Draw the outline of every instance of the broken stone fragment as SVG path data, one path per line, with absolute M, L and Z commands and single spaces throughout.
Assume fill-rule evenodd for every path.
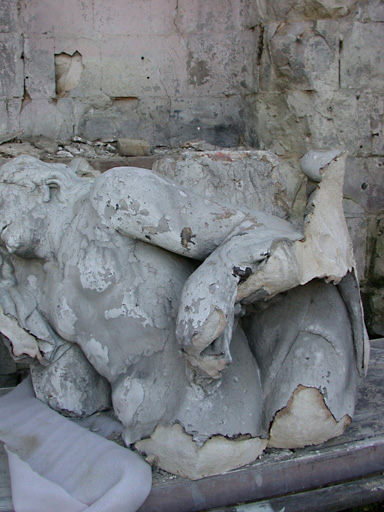
M 33 146 L 27 142 L 23 143 L 5 143 L 0 146 L 0 153 L 9 157 L 15 157 L 23 155 L 29 155 L 37 158 L 41 158 L 45 151 Z
M 147 454 L 147 461 L 182 477 L 194 480 L 217 474 L 220 474 L 253 462 L 264 450 L 267 444 L 267 440 L 248 436 L 241 436 L 237 439 L 229 439 L 222 436 L 215 436 L 208 440 L 200 447 L 194 441 L 191 435 L 187 434 L 181 425 L 176 424 L 167 427 L 159 425 L 150 438 L 140 441 L 135 444 L 136 449 Z
M 341 155 L 342 151 L 340 150 L 334 150 L 330 151 L 310 151 L 304 155 L 300 161 L 300 165 L 303 172 L 312 180 L 318 182 L 322 181 L 322 176 L 325 167 L 329 164 L 337 157 Z
M 76 157 L 70 162 L 69 166 L 79 177 L 83 177 L 96 178 L 101 173 L 94 169 L 85 158 L 81 157 Z
M 119 151 L 122 156 L 150 156 L 150 146 L 148 142 L 144 140 L 137 139 L 120 138 L 117 142 L 117 146 Z
M 298 448 L 321 443 L 335 437 L 340 436 L 351 422 L 351 418 L 347 413 L 337 422 L 326 405 L 323 396 L 319 390 L 315 388 L 306 387 L 299 385 L 285 407 L 277 412 L 270 430 L 270 437 L 268 442 L 268 446 L 274 448 Z
M 96 372 L 87 360 L 78 345 L 68 344 L 65 352 L 54 362 L 50 364 L 47 368 L 40 365 L 31 365 L 31 373 L 34 390 L 37 398 L 48 405 L 53 409 L 66 415 L 81 417 L 88 416 L 96 412 L 111 408 L 111 391 L 108 382 Z

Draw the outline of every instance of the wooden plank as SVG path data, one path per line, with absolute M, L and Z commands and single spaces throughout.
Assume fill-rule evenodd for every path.
M 13 511 L 11 495 L 11 489 L 9 475 L 7 455 L 6 454 L 2 443 L 0 443 L 0 512 L 9 512 Z
M 251 504 L 232 506 L 229 508 L 211 509 L 205 512 L 271 512 L 275 511 L 294 512 L 325 512 L 336 512 L 351 508 L 359 507 L 384 500 L 384 474 L 379 476 L 315 490 L 303 493 L 297 493 L 274 499 L 255 502 Z
M 231 472 L 227 474 L 195 481 L 184 481 L 172 484 L 164 485 L 154 488 L 144 505 L 140 508 L 140 512 L 196 512 L 215 507 L 234 505 L 234 503 L 249 502 L 309 490 L 343 482 L 362 478 L 379 473 L 384 470 L 384 436 L 351 443 L 346 446 L 319 449 L 303 455 L 296 455 L 286 460 L 276 460 L 272 462 L 268 457 L 248 468 Z
M 318 511 L 326 510 L 330 512 L 361 504 L 354 498 L 350 504 L 340 505 L 343 495 L 357 496 L 364 491 L 365 496 L 376 497 L 371 501 L 384 499 L 382 495 L 383 487 L 382 473 L 384 469 L 384 367 L 384 341 L 376 341 L 372 343 L 371 360 L 368 377 L 362 382 L 354 420 L 344 435 L 319 447 L 310 447 L 298 450 L 268 450 L 262 459 L 247 467 L 226 474 L 197 481 L 189 481 L 158 471 L 151 494 L 139 512 L 196 512 L 219 507 L 231 507 L 232 512 L 243 512 L 234 508 L 235 503 L 252 502 L 244 512 L 268 511 L 267 504 L 285 507 L 286 512 L 304 510 Z M 0 452 L 0 512 L 12 512 L 11 494 L 6 456 L 1 447 Z M 318 498 L 323 506 L 317 509 L 312 506 L 312 501 Z M 8 391 L 0 389 L 0 395 Z M 286 506 L 281 500 L 287 499 Z M 299 508 L 300 502 L 304 508 Z

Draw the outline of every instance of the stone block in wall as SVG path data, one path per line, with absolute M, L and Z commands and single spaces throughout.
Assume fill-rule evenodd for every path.
M 148 97 L 173 97 L 181 94 L 181 86 L 187 80 L 186 63 L 188 54 L 186 48 L 181 45 L 179 36 L 139 36 L 135 37 L 119 36 L 104 38 L 104 43 L 101 50 L 102 80 L 101 87 L 103 93 L 113 98 L 120 97 L 136 97 L 141 99 Z
M 16 133 L 20 131 L 20 121 L 19 116 L 23 103 L 23 98 L 15 98 L 13 99 L 7 100 L 6 105 L 7 105 L 8 125 L 8 134 Z
M 345 25 L 343 30 L 342 49 L 340 53 L 340 83 L 342 88 L 347 88 L 384 91 L 384 32 L 382 23 L 362 23 L 356 22 Z
M 383 213 L 384 207 L 384 158 L 364 158 L 348 157 L 346 165 L 346 170 L 344 182 L 344 193 L 345 197 L 353 201 L 363 208 L 366 213 L 375 214 Z
M 378 222 L 377 232 L 375 239 L 375 249 L 373 257 L 373 262 L 372 266 L 373 270 L 373 278 L 379 280 L 384 280 L 384 218 L 381 218 Z
M 153 98 L 140 100 L 136 98 L 118 98 L 112 101 L 109 97 L 104 96 L 97 101 L 96 97 L 85 103 L 77 104 L 76 109 L 82 108 L 81 117 L 77 120 L 76 131 L 90 140 L 95 140 L 113 137 L 126 138 L 141 138 L 147 140 L 152 144 L 165 145 L 169 144 L 169 122 L 170 102 L 168 98 Z M 102 100 L 108 98 L 108 103 Z
M 7 33 L 12 32 L 17 32 L 17 3 L 13 0 L 1 0 L 0 5 L 0 33 L 3 32 Z
M 174 22 L 174 18 L 176 14 L 177 0 L 115 0 L 112 2 L 106 2 L 103 0 L 94 0 L 94 21 L 95 31 L 105 35 L 109 35 L 114 36 L 118 35 L 139 36 L 170 35 L 176 33 L 176 28 Z
M 232 147 L 245 142 L 252 143 L 247 137 L 247 126 L 249 123 L 249 113 L 245 108 L 241 97 L 237 95 L 233 95 L 228 97 L 213 97 L 209 96 L 189 97 L 185 97 L 172 100 L 171 107 L 169 128 L 170 132 L 170 145 L 177 146 L 182 142 L 190 140 L 202 139 L 214 145 L 221 147 Z
M 23 63 L 22 56 L 23 52 L 22 39 L 20 36 L 12 34 L 0 33 L 0 98 L 6 99 L 14 97 L 23 97 L 24 91 L 24 86 Z
M 54 57 L 54 42 L 53 38 L 47 38 L 43 36 L 32 35 L 31 37 L 25 37 L 24 42 L 24 58 L 25 88 L 27 93 L 32 99 L 53 98 L 55 95 L 55 80 Z
M 7 134 L 8 130 L 8 121 L 7 102 L 4 100 L 0 100 L 0 137 L 3 135 Z
M 79 97 L 86 100 L 91 97 L 100 95 L 101 87 L 101 79 L 102 75 L 100 43 L 99 41 L 82 37 L 74 37 L 70 38 L 64 37 L 56 37 L 54 51 L 56 59 L 63 55 L 70 58 L 76 59 L 79 63 L 77 67 L 77 76 L 75 77 L 75 87 L 69 89 L 65 95 L 72 97 Z
M 75 124 L 75 120 L 72 101 L 69 99 L 55 100 L 41 99 L 36 99 L 30 101 L 24 105 L 20 113 L 20 128 L 25 136 L 41 135 L 54 139 L 68 140 L 73 134 L 73 127 Z
M 358 11 L 356 17 L 359 21 L 366 22 L 384 22 L 384 4 L 382 0 L 371 0 L 367 1 L 363 0 L 358 3 Z
M 344 199 L 344 212 L 347 225 L 353 246 L 359 280 L 363 282 L 367 277 L 369 262 L 367 258 L 368 224 L 364 209 L 349 199 Z
M 187 76 L 181 92 L 190 96 L 194 95 L 219 96 L 235 94 L 247 94 L 256 92 L 257 84 L 257 47 L 259 36 L 259 27 L 252 31 L 245 31 L 202 34 L 191 34 L 185 38 L 188 50 L 186 64 Z
M 280 24 L 274 23 L 268 25 L 264 32 L 264 49 L 261 60 L 260 79 L 260 91 L 312 90 L 317 91 L 322 90 L 337 90 L 339 83 L 339 39 L 338 23 L 331 20 L 314 22 L 296 22 Z
M 112 97 L 122 97 L 135 96 L 140 99 L 151 96 L 167 96 L 171 98 L 184 96 L 246 94 L 254 91 L 255 82 L 257 30 L 239 33 L 199 35 L 191 34 L 183 42 L 179 35 L 146 37 L 142 36 L 133 37 L 123 36 L 113 37 L 102 47 L 102 91 Z
M 238 32 L 247 27 L 254 27 L 260 22 L 255 7 L 255 2 L 252 0 L 244 0 L 240 2 L 237 0 L 231 0 L 227 1 L 219 8 L 216 0 L 207 0 L 203 2 L 200 0 L 178 0 L 174 21 L 179 32 L 183 34 L 202 34 Z
M 286 168 L 280 165 L 279 159 L 269 151 L 247 150 L 227 150 L 223 151 L 186 151 L 175 157 L 168 156 L 155 162 L 154 170 L 169 177 L 178 184 L 194 191 L 211 200 L 219 200 L 223 204 L 232 206 L 237 205 L 254 210 L 259 210 L 283 218 L 288 218 L 303 176 L 299 169 L 296 174 L 289 175 Z M 296 186 L 291 186 L 294 181 Z
M 19 20 L 21 29 L 25 34 L 43 34 L 47 36 L 57 36 L 78 37 L 80 33 L 84 37 L 90 37 L 94 34 L 93 19 L 93 2 L 73 0 L 50 0 L 46 2 L 39 0 L 21 0 Z
M 310 120 L 305 111 L 297 113 L 289 103 L 289 94 L 265 93 L 257 95 L 255 102 L 256 120 L 255 124 L 257 133 L 259 134 L 262 147 L 267 148 L 281 156 L 296 154 L 304 155 L 311 143 L 311 133 Z M 305 93 L 306 98 L 309 93 Z M 307 98 L 309 102 L 312 100 Z
M 302 153 L 314 147 L 321 149 L 340 147 L 349 151 L 350 155 L 364 156 L 381 155 L 384 144 L 384 135 L 381 128 L 384 116 L 383 94 L 348 90 L 340 90 L 327 92 L 293 91 L 283 94 L 259 94 L 256 101 L 257 117 L 257 131 L 260 135 L 265 147 L 272 148 L 280 155 L 288 153 Z
M 369 303 L 371 316 L 369 323 L 369 328 L 370 326 L 372 332 L 379 336 L 384 336 L 384 289 L 377 289 L 372 291 L 369 299 Z
M 357 0 L 287 0 L 283 1 L 279 0 L 258 0 L 259 9 L 263 16 L 263 20 L 268 22 L 273 21 L 292 21 L 305 20 L 332 19 L 344 17 L 353 12 L 358 2 Z

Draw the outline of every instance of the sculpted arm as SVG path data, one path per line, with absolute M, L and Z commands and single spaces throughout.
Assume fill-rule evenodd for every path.
M 201 260 L 206 258 L 228 235 L 236 227 L 246 218 L 246 214 L 238 210 L 217 204 L 175 184 L 170 180 L 146 169 L 126 168 L 117 168 L 105 173 L 96 180 L 91 192 L 91 201 L 101 220 L 108 228 L 112 228 L 121 234 L 155 245 L 190 258 Z
M 117 168 L 97 179 L 91 193 L 91 201 L 101 220 L 106 226 L 124 235 L 141 240 L 179 254 L 204 261 L 191 276 L 185 285 L 181 299 L 177 324 L 177 338 L 183 347 L 192 372 L 189 377 L 203 386 L 219 378 L 221 373 L 230 362 L 229 344 L 231 339 L 235 313 L 235 306 L 238 284 L 257 271 L 261 264 L 268 258 L 272 244 L 279 239 L 297 240 L 303 236 L 288 223 L 275 217 L 258 212 L 247 213 L 215 203 L 175 184 L 170 180 L 145 169 Z M 210 355 L 204 350 L 210 346 Z

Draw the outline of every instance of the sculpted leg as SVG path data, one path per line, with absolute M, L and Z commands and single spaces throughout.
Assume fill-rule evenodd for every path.
M 350 321 L 344 304 L 336 287 L 316 280 L 308 284 L 275 298 L 266 309 L 245 320 L 245 327 L 252 350 L 260 367 L 264 401 L 263 421 L 265 432 L 269 432 L 271 447 L 296 447 L 319 443 L 341 434 L 353 415 L 357 386 L 357 369 Z
M 100 376 L 86 358 L 80 348 L 72 343 L 68 343 L 60 350 L 64 350 L 61 356 L 47 367 L 39 364 L 31 365 L 31 375 L 34 390 L 37 398 L 46 403 L 52 408 L 64 414 L 83 417 L 111 407 L 111 391 L 109 383 L 104 378 Z

